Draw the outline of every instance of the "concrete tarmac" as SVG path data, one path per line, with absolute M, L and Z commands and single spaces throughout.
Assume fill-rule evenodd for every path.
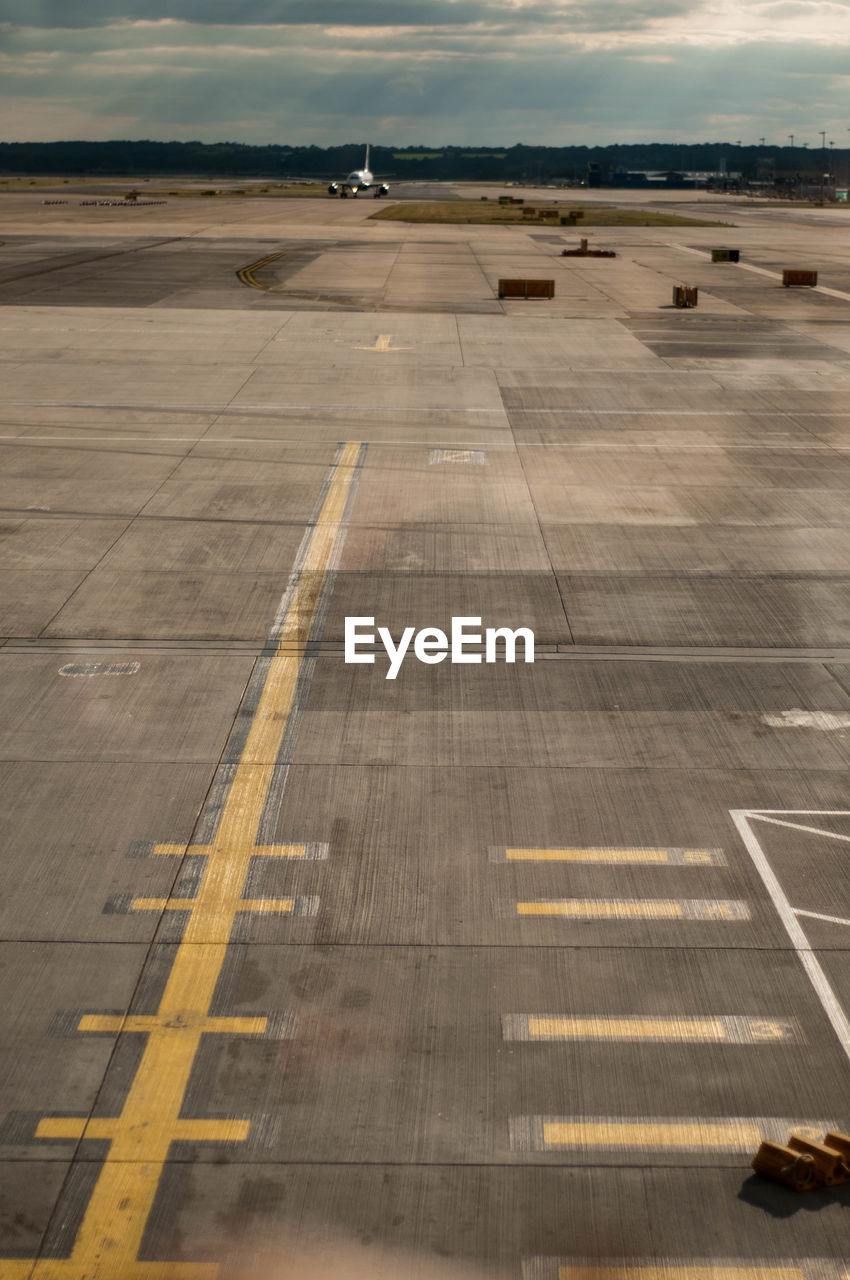
M 847 1280 L 849 1185 L 800 1194 L 755 1177 L 749 1164 L 760 1142 L 850 1129 L 850 505 L 850 263 L 842 212 L 699 205 L 732 226 L 600 228 L 581 233 L 616 259 L 561 258 L 580 230 L 373 223 L 371 200 L 182 200 L 134 209 L 47 204 L 29 192 L 1 194 L 0 651 L 0 1280 L 195 1280 L 323 1276 L 502 1277 L 518 1280 Z M 467 662 L 404 660 L 394 680 L 380 640 L 345 661 L 346 617 L 372 618 L 397 640 L 406 628 L 530 629 L 535 663 L 471 645 Z M 554 278 L 552 301 L 499 301 L 502 276 Z M 816 266 L 819 289 L 782 289 L 782 268 Z M 674 283 L 699 285 L 697 310 L 671 307 Z M 714 246 L 740 247 L 740 265 L 711 263 Z

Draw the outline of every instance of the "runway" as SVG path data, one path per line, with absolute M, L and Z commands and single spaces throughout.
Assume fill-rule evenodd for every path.
M 602 227 L 581 233 L 616 259 L 561 258 L 580 230 L 370 222 L 372 200 L 185 200 L 132 211 L 0 193 L 2 378 L 0 444 L 0 1280 L 230 1280 L 298 1274 L 297 1246 L 319 1242 L 335 1275 L 349 1246 L 365 1273 L 557 1280 L 847 1280 L 849 1186 L 802 1195 L 759 1180 L 749 1166 L 760 1140 L 850 1130 L 850 793 L 850 253 L 835 211 L 716 211 L 732 227 Z M 459 617 L 473 634 L 493 627 L 533 631 L 534 663 L 471 643 L 459 663 L 412 640 L 422 629 L 448 635 Z M 412 639 L 394 680 L 379 640 L 346 661 L 346 618 Z M 499 301 L 499 277 L 553 277 L 554 300 Z M 817 267 L 819 289 L 782 289 L 783 267 Z M 699 285 L 697 310 L 671 307 L 673 283 Z M 741 265 L 711 263 L 711 247 L 740 246 Z

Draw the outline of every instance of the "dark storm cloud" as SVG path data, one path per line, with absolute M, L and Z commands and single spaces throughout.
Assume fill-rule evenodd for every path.
M 605 142 L 619 140 L 785 137 L 828 129 L 845 139 L 843 111 L 850 61 L 850 0 L 471 0 L 164 0 L 0 0 L 0 100 L 6 137 L 36 141 L 62 137 L 188 139 L 331 144 L 352 136 L 396 143 Z
M 696 7 L 696 0 L 589 0 L 575 4 L 539 1 L 518 7 L 511 3 L 476 0 L 269 0 L 233 4 L 233 0 L 161 0 L 4 0 L 0 15 L 1 21 L 22 26 L 59 29 L 100 27 L 125 21 L 158 21 L 164 19 L 195 24 L 243 27 L 267 25 L 307 25 L 357 27 L 508 27 L 512 29 L 567 25 L 578 30 L 631 28 L 652 20 L 685 13 Z

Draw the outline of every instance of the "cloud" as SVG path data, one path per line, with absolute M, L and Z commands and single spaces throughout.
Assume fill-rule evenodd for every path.
M 577 0 L 491 0 L 350 0 L 253 0 L 237 5 L 231 0 L 4 0 L 4 22 L 52 29 L 97 27 L 127 21 L 176 21 L 202 25 L 261 26 L 329 25 L 343 27 L 379 27 L 507 25 L 512 28 L 568 22 L 585 27 L 601 21 L 608 26 L 614 19 L 622 25 L 686 12 L 698 6 L 690 0 Z
M 232 51 L 214 50 L 188 65 L 186 49 L 166 49 L 153 62 L 150 53 L 136 62 L 93 57 L 50 63 L 54 98 L 93 122 L 81 136 L 224 139 L 264 142 L 336 142 L 360 137 L 403 144 L 422 141 L 496 145 L 519 141 L 557 144 L 740 136 L 770 134 L 783 139 L 792 128 L 802 141 L 806 131 L 826 127 L 808 101 L 818 101 L 832 76 L 841 75 L 847 62 L 838 49 L 802 59 L 785 45 L 758 51 L 747 47 L 729 51 L 685 50 L 672 55 L 667 45 L 642 50 L 642 56 L 665 59 L 663 92 L 659 92 L 659 66 L 604 50 L 501 62 L 497 75 L 488 59 L 473 59 L 460 75 L 453 60 L 411 63 L 402 53 L 378 76 L 369 60 L 345 59 L 332 66 L 322 52 L 299 52 L 282 63 L 279 57 L 252 58 L 249 73 Z M 1 82 L 20 102 L 32 102 L 31 126 L 21 138 L 69 136 L 49 111 L 43 77 L 19 75 L 6 64 Z M 717 120 L 719 104 L 724 104 L 727 119 Z
M 724 134 L 785 137 L 826 128 L 843 141 L 847 136 L 841 109 L 850 59 L 850 0 L 458 0 L 254 0 L 240 5 L 226 0 L 4 0 L 4 55 L 0 55 L 0 97 L 6 137 L 35 140 L 66 136 L 75 121 L 78 138 L 134 137 L 330 144 L 354 137 L 414 144 L 421 142 L 503 145 L 520 140 L 546 144 L 704 138 Z

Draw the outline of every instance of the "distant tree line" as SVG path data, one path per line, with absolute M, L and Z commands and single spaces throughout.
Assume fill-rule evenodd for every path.
M 621 171 L 717 171 L 723 167 L 753 179 L 767 164 L 778 172 L 822 170 L 821 148 L 744 146 L 727 143 L 652 143 L 590 147 L 580 146 L 558 147 L 519 145 L 492 148 L 447 146 L 371 147 L 371 168 L 377 173 L 398 180 L 477 180 L 542 182 L 585 179 L 592 168 L 603 178 Z M 182 175 L 248 177 L 276 179 L 338 177 L 363 163 L 364 143 L 325 148 L 278 145 L 257 146 L 237 143 L 163 142 L 143 141 L 0 143 L 0 173 L 11 175 Z M 834 152 L 828 153 L 827 164 L 834 161 Z

